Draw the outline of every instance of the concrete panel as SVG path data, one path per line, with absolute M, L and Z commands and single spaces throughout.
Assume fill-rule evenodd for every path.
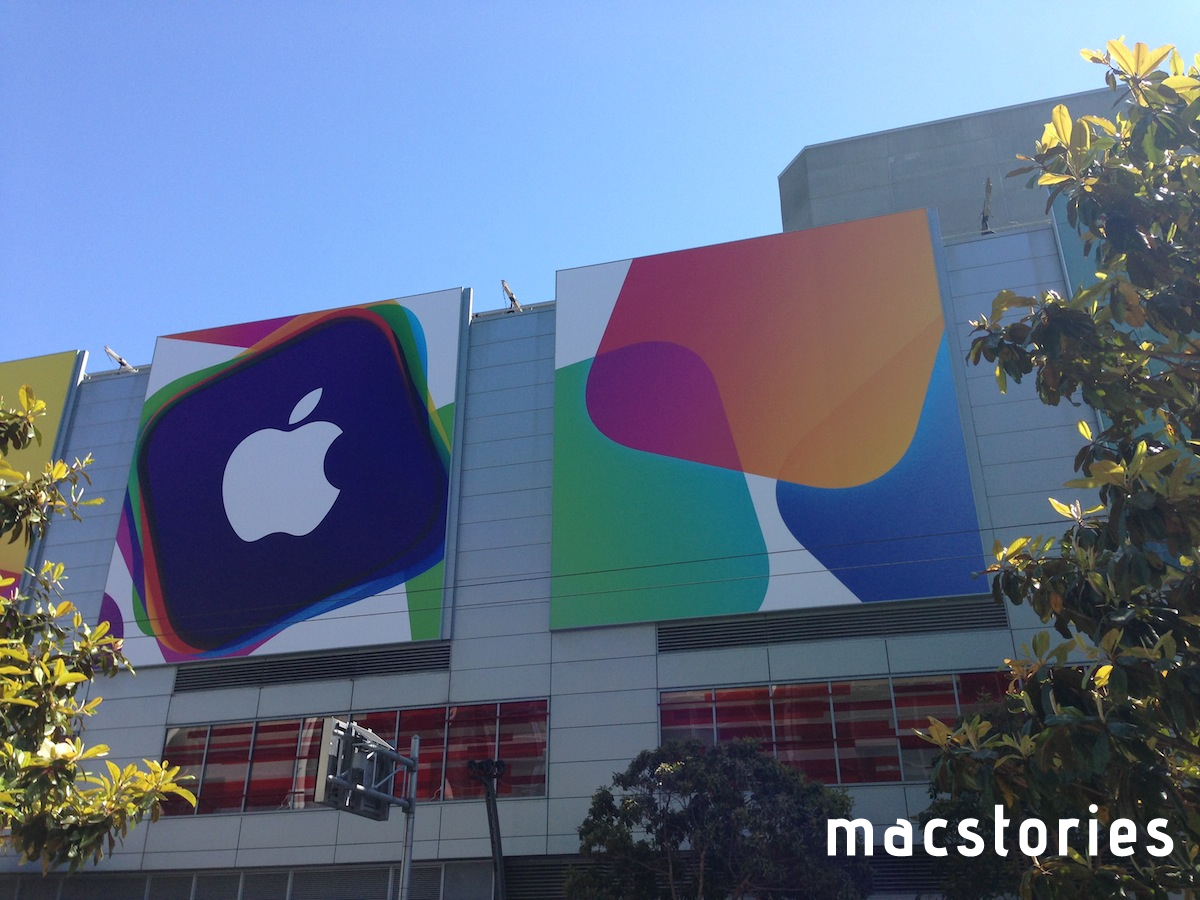
M 439 849 L 438 858 L 443 860 L 454 859 L 477 859 L 491 854 L 489 838 L 443 838 L 439 843 Z M 481 804 L 479 814 L 483 815 Z
M 472 341 L 468 358 L 468 365 L 472 372 L 503 365 L 519 360 L 553 359 L 554 342 L 552 334 L 539 334 L 520 337 L 504 337 L 491 341 Z
M 500 668 L 514 664 L 527 665 L 543 662 L 550 663 L 550 637 L 548 633 L 542 632 L 532 634 L 497 637 L 492 636 L 456 639 L 451 648 L 451 660 L 452 670 L 455 674 L 473 669 L 486 668 Z
M 896 637 L 887 639 L 892 674 L 969 671 L 990 663 L 998 666 L 1004 658 L 1011 657 L 1013 648 L 1010 632 L 1006 629 L 999 631 L 945 633 Z
M 213 852 L 237 848 L 243 816 L 234 815 L 197 815 L 164 817 L 153 823 L 142 823 L 147 825 L 146 850 L 148 854 L 161 853 L 185 847 L 192 851 Z
M 323 847 L 285 846 L 260 849 L 238 849 L 235 866 L 245 868 L 326 865 L 334 864 L 335 859 L 335 849 L 333 844 Z
M 992 434 L 980 436 L 977 441 L 981 463 L 985 466 L 994 466 L 1009 463 L 1022 463 L 1050 459 L 1065 460 L 1073 475 L 1073 458 L 1084 442 L 1077 428 L 1073 425 L 1057 424 L 1050 427 L 1032 429 L 1020 435 L 1006 434 Z
M 523 388 L 533 384 L 553 381 L 553 371 L 552 358 L 544 357 L 531 359 L 522 359 L 484 367 L 472 366 L 468 377 L 472 388 L 478 390 L 509 390 Z
M 950 288 L 953 295 L 957 296 L 965 294 L 1012 289 L 1017 285 L 1041 284 L 1044 288 L 1062 289 L 1062 271 L 1057 255 L 1051 256 L 1038 256 L 1023 260 L 1002 262 L 949 272 Z
M 329 811 L 333 814 L 337 846 L 341 848 L 359 845 L 382 845 L 395 851 L 394 859 L 400 858 L 404 838 L 405 816 L 399 808 L 393 808 L 387 821 L 382 822 L 346 813 Z M 419 831 L 414 831 L 414 839 L 419 834 L 425 841 L 436 837 L 436 832 L 429 827 L 430 823 L 422 823 L 421 818 L 426 812 L 440 806 L 440 804 L 419 805 L 416 817 Z M 331 837 L 330 844 L 334 843 L 335 839 Z
M 440 839 L 444 845 L 446 841 L 479 840 L 488 841 L 488 827 L 484 801 L 481 799 L 477 801 L 462 801 L 445 803 L 442 808 L 442 815 Z M 490 844 L 485 847 L 484 853 L 490 856 Z M 466 854 L 460 851 L 454 856 L 461 856 Z
M 460 584 L 474 581 L 491 583 L 508 578 L 547 575 L 550 568 L 550 547 L 544 544 L 525 546 L 511 546 L 506 548 L 475 551 L 464 555 L 459 559 L 458 577 Z
M 478 669 L 451 672 L 450 702 L 463 704 L 495 700 L 547 697 L 550 691 L 550 668 L 548 664 L 517 664 L 500 668 Z
M 331 714 L 348 710 L 351 706 L 353 682 L 347 679 L 340 681 L 327 681 L 265 686 L 261 688 L 257 715 L 259 719 L 293 717 L 318 714 Z
M 505 851 L 509 852 L 509 837 L 540 837 L 544 834 L 547 818 L 547 802 L 545 798 L 525 798 L 521 799 L 499 799 L 497 807 Z M 513 855 L 518 855 L 514 850 Z
M 885 639 L 864 638 L 851 640 L 770 645 L 769 650 L 770 680 L 774 682 L 799 681 L 826 678 L 866 677 L 888 673 L 888 663 Z
M 139 668 L 136 675 L 126 672 L 112 678 L 101 678 L 93 682 L 91 689 L 105 698 L 105 703 L 130 698 L 153 698 L 159 696 L 170 696 L 173 691 L 176 666 L 171 666 Z M 94 721 L 102 722 L 104 714 L 104 703 Z
M 494 466 L 486 468 L 463 471 L 462 485 L 464 497 L 485 494 L 508 493 L 514 491 L 543 488 L 551 483 L 552 475 L 552 465 L 549 459 L 541 459 Z
M 611 784 L 614 773 L 624 771 L 628 765 L 629 759 L 612 759 L 562 763 L 551 763 L 548 768 L 548 784 L 549 796 L 556 801 L 562 801 L 571 798 L 590 798 L 600 787 Z M 651 747 L 656 745 L 657 739 L 646 744 Z
M 350 815 L 329 809 L 317 808 L 273 813 L 269 812 L 244 815 L 241 820 L 238 849 L 260 849 L 277 847 L 282 843 L 295 846 L 326 846 L 334 843 L 338 834 L 339 817 Z
M 658 658 L 658 684 L 661 689 L 724 684 L 764 683 L 769 680 L 768 652 L 764 646 L 702 651 L 663 653 Z
M 654 656 L 657 651 L 655 627 L 651 624 L 632 625 L 569 631 L 558 631 L 553 633 L 553 658 L 556 663 L 582 660 L 605 659 L 619 659 L 636 656 Z
M 551 509 L 551 489 L 548 485 L 523 491 L 512 490 L 496 491 L 475 496 L 463 496 L 460 505 L 460 523 L 503 520 L 512 515 L 537 515 L 544 514 Z
M 639 724 L 620 724 L 551 729 L 549 745 L 552 749 L 551 760 L 557 763 L 586 762 L 599 758 L 607 760 L 622 759 L 631 760 L 641 751 L 658 745 L 658 721 Z
M 645 657 L 626 658 L 619 667 L 603 660 L 556 663 L 554 669 L 554 694 L 591 693 L 600 685 L 607 690 L 635 690 L 658 684 L 654 658 Z
M 529 436 L 552 436 L 553 426 L 553 408 L 544 407 L 499 415 L 470 415 L 464 426 L 462 440 L 464 444 L 471 444 Z
M 489 468 L 495 466 L 533 460 L 551 460 L 553 452 L 553 441 L 551 435 L 541 434 L 533 434 L 503 439 L 479 440 L 461 446 L 464 469 Z
M 148 852 L 143 855 L 143 869 L 153 871 L 227 869 L 236 867 L 239 863 L 239 855 L 235 849 L 207 850 L 177 849 L 157 852 Z M 259 865 L 281 865 L 275 860 L 269 863 L 264 862 Z M 187 843 L 179 843 L 176 847 L 187 847 Z
M 167 719 L 167 723 L 188 725 L 202 723 L 247 721 L 257 719 L 258 711 L 259 687 L 249 687 L 223 690 L 176 694 L 172 697 Z
M 583 726 L 612 726 L 636 723 L 658 727 L 658 704 L 659 692 L 652 688 L 642 690 L 606 691 L 584 694 L 555 695 L 551 713 L 551 729 L 570 729 Z
M 859 162 L 852 162 L 810 169 L 808 189 L 811 197 L 824 199 L 851 194 L 864 190 L 884 188 L 891 184 L 891 173 L 888 160 L 880 157 Z
M 577 829 L 587 815 L 590 803 L 590 795 L 562 799 L 556 798 L 548 801 L 547 832 L 552 840 L 557 836 L 564 836 L 574 841 L 573 847 L 565 851 L 550 850 L 547 852 L 578 852 L 579 840 Z
M 497 638 L 509 635 L 544 633 L 549 619 L 549 602 L 545 597 L 528 600 L 514 599 L 497 596 L 488 603 L 463 603 L 457 607 L 454 626 L 456 639 L 468 639 L 482 636 Z M 498 619 L 505 619 L 503 625 L 498 623 Z
M 353 683 L 350 707 L 354 712 L 390 708 L 417 708 L 445 704 L 449 695 L 449 672 L 430 672 L 356 679 Z
M 1040 226 L 1007 233 L 993 235 L 947 244 L 945 248 L 946 269 L 953 271 L 972 268 L 999 262 L 1020 261 L 1039 256 L 1057 257 L 1058 252 L 1052 229 L 1048 226 Z
M 484 584 L 460 586 L 456 593 L 456 607 L 462 629 L 456 633 L 468 638 L 480 633 L 495 636 L 510 634 L 524 634 L 547 630 L 549 618 L 548 591 L 542 591 L 540 596 L 524 597 L 514 594 L 513 588 L 523 586 L 519 581 L 494 585 Z M 502 615 L 493 615 L 490 623 L 476 616 L 468 615 L 468 609 L 484 607 L 504 610 Z
M 141 767 L 141 760 L 148 758 L 159 759 L 163 752 L 167 726 L 160 724 L 161 720 L 147 717 L 146 721 L 152 724 L 141 726 L 128 726 L 109 729 L 87 729 L 84 736 L 85 742 L 90 746 L 102 744 L 109 746 L 108 759 L 122 765 L 134 762 Z
M 876 843 L 882 843 L 882 834 L 878 826 L 894 825 L 897 819 L 907 818 L 907 805 L 904 786 L 896 785 L 847 785 L 854 802 L 853 816 L 868 818 L 876 826 Z
M 1050 492 L 1060 491 L 1065 481 L 1078 477 L 1073 468 L 1073 458 L 1056 458 L 1031 460 L 994 465 L 984 466 L 984 479 L 987 492 L 991 498 L 1013 493 L 1024 493 L 1041 489 Z
M 542 408 L 553 408 L 554 388 L 553 383 L 539 383 L 522 390 L 494 391 L 482 391 L 470 395 L 466 412 L 469 417 L 507 414 Z
M 465 554 L 480 550 L 503 548 L 512 546 L 549 545 L 551 537 L 551 516 L 547 514 L 510 517 L 485 522 L 467 523 L 459 526 L 459 552 Z

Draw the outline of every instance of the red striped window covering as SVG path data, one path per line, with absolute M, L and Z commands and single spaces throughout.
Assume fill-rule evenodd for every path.
M 209 730 L 209 726 L 194 726 L 168 729 L 162 757 L 165 764 L 181 767 L 181 775 L 190 776 L 191 780 L 183 780 L 183 785 L 194 793 L 199 793 L 200 784 Z M 193 807 L 186 801 L 174 795 L 164 800 L 161 809 L 163 815 L 188 815 L 194 812 Z
M 197 813 L 241 811 L 246 789 L 251 743 L 254 731 L 254 723 L 237 723 L 212 726 L 210 733 L 199 799 L 197 806 Z
M 546 772 L 548 701 L 543 700 L 500 703 L 497 758 L 504 760 L 506 767 L 505 774 L 497 781 L 497 795 L 504 797 L 535 797 L 544 794 Z
M 709 746 L 716 741 L 751 739 L 782 762 L 823 783 L 926 782 L 936 750 L 913 731 L 927 728 L 929 716 L 951 724 L 961 715 L 1002 697 L 1008 681 L 997 672 L 938 675 L 672 691 L 660 693 L 661 742 L 695 739 Z
M 411 748 L 411 738 L 415 735 L 420 738 L 418 762 L 417 800 L 426 802 L 442 799 L 443 786 L 442 779 L 444 761 L 447 708 L 440 706 L 434 708 L 407 710 L 402 711 L 400 717 L 400 738 L 397 748 L 400 753 L 407 755 Z
M 302 719 L 262 722 L 256 726 L 250 764 L 250 770 L 244 805 L 245 810 L 267 810 L 288 808 L 291 804 Z
M 952 725 L 958 716 L 953 676 L 938 676 L 892 679 L 901 752 L 902 781 L 928 781 L 937 753 L 936 747 L 916 734 L 915 729 L 928 729 L 930 717 Z
M 497 784 L 499 796 L 524 797 L 545 796 L 548 717 L 547 699 L 371 712 L 354 715 L 353 719 L 407 755 L 413 734 L 420 737 L 417 795 L 419 802 L 482 797 L 482 784 L 468 771 L 469 760 L 504 759 L 507 771 Z M 198 795 L 197 807 L 173 798 L 163 804 L 166 816 L 312 807 L 323 718 L 306 718 L 170 728 L 167 734 L 162 758 L 196 778 L 186 785 Z M 392 790 L 399 796 L 405 788 L 402 778 L 396 779 Z
M 715 714 L 712 691 L 681 691 L 661 694 L 660 718 L 662 744 L 695 740 L 710 746 L 715 743 Z
M 447 714 L 448 721 L 447 730 L 444 799 L 474 799 L 484 797 L 483 785 L 469 770 L 468 762 L 496 758 L 497 723 L 498 713 L 497 704 L 450 707 Z
M 810 684 L 778 685 L 771 687 L 775 718 L 775 754 L 780 761 L 805 773 L 809 778 L 826 783 L 837 783 L 838 775 L 834 739 L 831 698 L 828 682 Z

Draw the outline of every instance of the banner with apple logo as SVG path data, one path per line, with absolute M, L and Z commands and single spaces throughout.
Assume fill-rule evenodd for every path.
M 441 617 L 449 472 L 462 293 L 452 291 L 163 337 L 156 347 L 101 617 L 125 637 L 125 653 L 136 663 L 170 662 L 438 638 Z

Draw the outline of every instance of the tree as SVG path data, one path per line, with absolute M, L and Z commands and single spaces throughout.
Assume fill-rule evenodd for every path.
M 842 858 L 826 856 L 826 821 L 832 817 L 848 817 L 852 804 L 846 792 L 809 782 L 799 773 L 762 754 L 752 742 L 738 742 L 710 747 L 692 742 L 643 751 L 612 782 L 593 796 L 589 813 L 579 829 L 582 855 L 594 859 L 597 865 L 570 873 L 566 895 L 577 899 L 670 897 L 846 898 L 866 896 L 870 875 L 862 855 Z
M 1001 388 L 1032 373 L 1039 399 L 1053 406 L 1065 401 L 1095 411 L 1091 422 L 1083 422 L 1073 487 L 1098 490 L 1095 508 L 1050 501 L 1069 522 L 1061 537 L 1023 538 L 997 550 L 991 588 L 998 602 L 1027 603 L 1065 639 L 1057 648 L 1043 632 L 1020 659 L 1008 661 L 1012 678 L 1006 704 L 1017 722 L 1006 728 L 977 715 L 952 728 L 934 721 L 929 735 L 942 748 L 933 783 L 946 794 L 978 793 L 985 811 L 1000 803 L 1016 818 L 1098 820 L 1098 846 L 1093 853 L 1084 833 L 1072 835 L 1068 855 L 1030 859 L 1020 885 L 1023 897 L 1156 897 L 1200 887 L 1200 388 L 1200 71 L 1169 46 L 1155 48 L 1112 41 L 1105 52 L 1083 51 L 1084 58 L 1106 67 L 1106 84 L 1123 95 L 1114 119 L 1086 116 L 1075 120 L 1058 105 L 1025 169 L 1033 185 L 1049 189 L 1048 207 L 1060 198 L 1096 267 L 1096 279 L 1065 298 L 1052 291 L 1030 298 L 1003 291 L 977 326 L 968 360 L 994 364 Z M 1146 851 L 1147 830 L 1155 819 L 1164 819 L 1172 850 L 1161 857 Z M 1136 824 L 1135 848 L 1109 843 L 1125 818 Z
M 29 596 L 13 591 L 13 578 L 0 583 L 0 813 L 0 846 L 17 850 L 24 860 L 40 860 L 44 870 L 65 864 L 74 870 L 88 859 L 99 861 L 131 827 L 147 815 L 157 819 L 160 800 L 175 794 L 195 804 L 195 797 L 180 784 L 179 768 L 145 759 L 145 770 L 106 762 L 106 774 L 89 771 L 85 766 L 107 754 L 105 745 L 86 747 L 81 736 L 84 718 L 94 714 L 101 699 L 80 700 L 79 689 L 96 678 L 133 670 L 121 654 L 121 642 L 109 634 L 106 622 L 91 629 L 69 601 L 61 599 L 64 566 L 48 562 L 30 578 Z M 42 440 L 34 421 L 46 408 L 26 386 L 20 391 L 20 410 L 0 406 L 0 535 L 27 543 L 43 533 L 52 515 L 78 516 L 79 507 L 96 501 L 82 498 L 90 457 L 70 464 L 54 460 L 36 477 L 16 471 L 6 459 L 11 451 Z

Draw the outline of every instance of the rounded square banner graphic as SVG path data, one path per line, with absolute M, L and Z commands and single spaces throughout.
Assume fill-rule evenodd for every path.
M 395 303 L 385 303 L 174 337 L 164 355 L 192 336 L 218 346 L 233 335 L 253 336 L 253 344 L 231 358 L 176 378 L 152 393 L 144 405 L 110 589 L 102 616 L 129 635 L 131 625 L 154 639 L 165 661 L 247 654 L 291 626 L 340 609 L 342 621 L 354 618 L 344 606 L 410 583 L 398 596 L 413 613 L 412 581 L 421 577 L 428 624 L 440 619 L 440 589 L 446 525 L 451 412 L 435 407 L 429 391 L 424 333 L 415 315 Z M 361 644 L 421 636 L 417 626 L 400 635 L 383 633 L 369 617 L 382 611 L 380 606 L 357 611 Z
M 557 316 L 552 625 L 566 627 L 979 592 L 982 549 L 954 385 L 928 213 L 918 211 L 672 253 L 560 273 Z
M 42 438 L 21 449 L 10 449 L 4 460 L 7 465 L 19 472 L 40 473 L 50 460 L 56 458 L 62 423 L 66 417 L 70 394 L 80 377 L 82 351 L 69 351 L 60 353 L 0 363 L 0 401 L 8 408 L 20 409 L 20 393 L 23 386 L 31 387 L 35 400 L 46 402 L 45 413 L 35 421 Z M 6 585 L 0 584 L 0 595 L 12 597 L 17 592 L 25 566 L 33 564 L 24 540 L 0 541 L 0 580 L 13 579 Z

